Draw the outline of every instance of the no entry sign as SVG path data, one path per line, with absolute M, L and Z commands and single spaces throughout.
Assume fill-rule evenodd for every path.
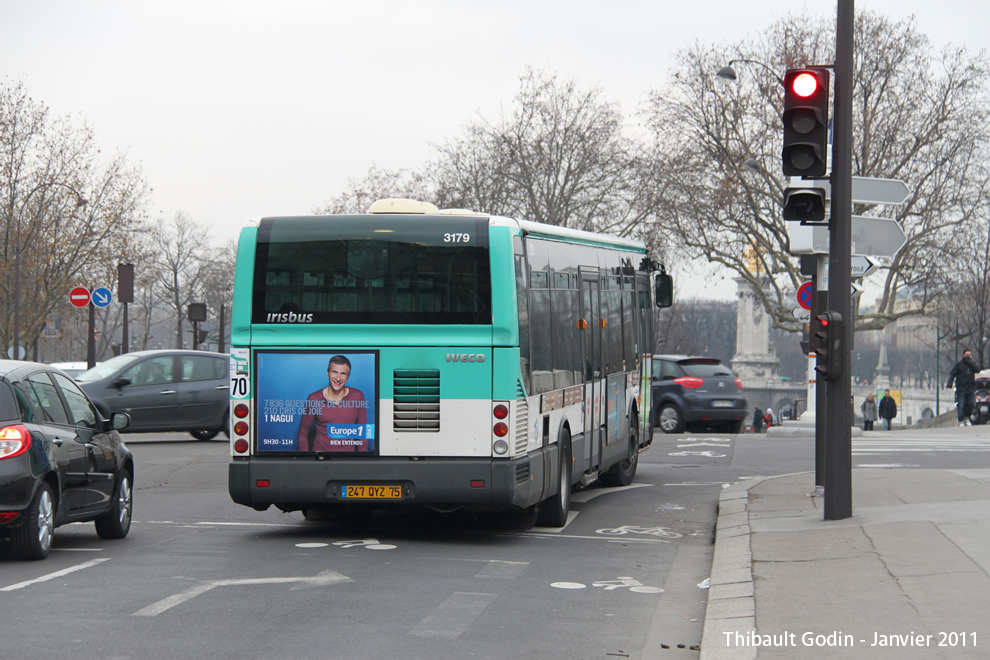
M 72 305 L 80 308 L 88 306 L 91 298 L 89 289 L 84 287 L 75 287 L 70 292 L 69 298 Z

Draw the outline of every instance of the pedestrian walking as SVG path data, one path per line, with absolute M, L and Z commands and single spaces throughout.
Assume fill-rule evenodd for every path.
M 972 352 L 966 348 L 963 352 L 963 358 L 956 363 L 950 372 L 946 387 L 950 388 L 955 380 L 955 394 L 957 410 L 957 420 L 959 426 L 970 426 L 971 422 L 969 418 L 975 406 L 975 376 L 980 370 L 972 357 Z
M 872 431 L 874 427 L 874 423 L 878 418 L 878 408 L 874 393 L 869 393 L 861 405 L 861 410 L 863 418 L 863 431 Z
M 776 425 L 776 419 L 774 416 L 772 408 L 768 407 L 765 414 L 764 419 L 767 428 L 769 428 Z
M 884 394 L 879 403 L 878 410 L 879 415 L 882 420 L 882 429 L 888 432 L 891 428 L 891 421 L 897 414 L 897 405 L 889 390 L 884 390 Z
M 754 433 L 761 433 L 762 431 L 764 419 L 764 413 L 757 406 L 754 410 L 754 414 L 752 422 L 752 425 Z

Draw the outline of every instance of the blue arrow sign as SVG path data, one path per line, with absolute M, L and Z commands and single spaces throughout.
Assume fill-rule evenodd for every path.
M 112 301 L 112 294 L 110 290 L 103 287 L 92 290 L 92 304 L 97 307 L 102 308 L 107 307 Z

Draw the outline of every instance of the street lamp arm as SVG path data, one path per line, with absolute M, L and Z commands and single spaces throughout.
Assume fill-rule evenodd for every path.
M 739 63 L 755 64 L 761 67 L 770 73 L 783 88 L 784 84 L 782 78 L 777 74 L 775 70 L 768 65 L 760 61 L 748 59 L 733 59 L 725 66 L 721 67 L 717 73 L 718 77 L 727 80 L 735 81 L 737 76 L 733 65 Z

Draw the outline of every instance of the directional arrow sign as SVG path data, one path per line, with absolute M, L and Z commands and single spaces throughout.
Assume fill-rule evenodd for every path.
M 900 205 L 908 198 L 910 192 L 905 182 L 901 180 L 852 176 L 852 196 L 853 203 L 870 203 Z
M 100 309 L 106 307 L 112 302 L 112 294 L 109 289 L 102 287 L 92 290 L 92 304 Z
M 854 203 L 897 205 L 903 204 L 910 195 L 910 190 L 903 180 L 868 177 L 852 176 L 851 198 Z M 797 176 L 789 179 L 788 188 L 823 188 L 827 199 L 831 199 L 831 187 L 829 181 L 823 180 L 805 181 Z
M 893 257 L 900 248 L 906 243 L 907 237 L 899 222 L 894 219 L 866 217 L 853 215 L 852 219 L 851 234 L 851 253 L 858 255 L 867 255 L 887 257 Z
M 892 257 L 906 241 L 906 235 L 898 222 L 891 219 L 866 217 L 852 215 L 851 231 L 852 239 L 851 254 L 884 257 Z M 829 254 L 829 229 L 823 226 L 788 224 L 791 254 Z
M 869 256 L 859 255 L 851 256 L 851 277 L 862 278 L 873 272 L 880 265 L 877 260 Z

